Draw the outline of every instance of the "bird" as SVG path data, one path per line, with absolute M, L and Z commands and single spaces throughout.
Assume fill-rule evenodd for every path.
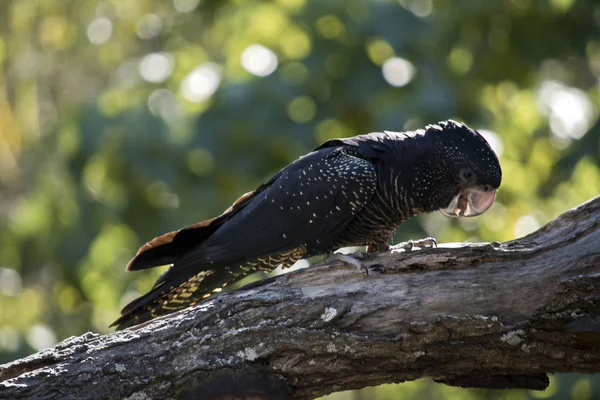
M 312 151 L 289 164 L 255 190 L 244 194 L 220 215 L 155 238 L 143 245 L 127 265 L 127 271 L 137 271 L 170 264 L 148 293 L 134 300 L 124 307 L 119 318 L 112 325 L 121 330 L 202 302 L 244 276 L 257 271 L 273 271 L 277 266 L 289 267 L 299 260 L 322 254 L 330 254 L 339 248 L 351 246 L 367 246 L 367 252 L 387 250 L 393 234 L 403 222 L 419 214 L 439 210 L 449 217 L 471 217 L 481 214 L 493 205 L 502 177 L 502 170 L 497 156 L 483 136 L 463 123 L 447 120 L 417 130 L 401 132 L 383 131 L 346 138 L 328 140 Z

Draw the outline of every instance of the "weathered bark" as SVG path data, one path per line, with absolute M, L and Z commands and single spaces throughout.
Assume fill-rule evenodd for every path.
M 278 398 L 310 399 L 330 392 L 429 377 L 441 382 L 463 386 L 544 388 L 549 372 L 600 373 L 600 196 L 555 220 L 531 235 L 506 243 L 462 245 L 382 254 L 361 261 L 370 271 L 368 277 L 351 265 L 330 258 L 308 269 L 273 278 L 218 297 L 200 305 L 131 329 L 102 336 L 90 333 L 67 340 L 50 349 L 0 367 L 0 399 L 217 398 Z

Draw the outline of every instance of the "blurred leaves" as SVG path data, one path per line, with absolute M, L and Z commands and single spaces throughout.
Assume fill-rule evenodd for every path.
M 211 0 L 22 0 L 0 4 L 0 362 L 20 357 L 60 339 L 90 330 L 105 332 L 123 304 L 149 289 L 160 270 L 126 275 L 124 266 L 140 244 L 159 234 L 218 214 L 244 192 L 253 189 L 283 166 L 327 139 L 382 130 L 412 129 L 453 117 L 481 130 L 500 153 L 505 177 L 495 205 L 480 218 L 456 221 L 434 213 L 403 224 L 396 239 L 433 235 L 442 241 L 508 240 L 529 232 L 600 192 L 600 90 L 600 7 L 589 1 L 553 0 L 549 2 L 508 0 L 494 2 L 434 0 L 331 0 L 221 1 Z M 589 398 L 599 390 L 596 380 L 562 375 L 543 395 L 517 391 L 495 392 L 468 391 L 420 381 L 376 388 L 337 398 L 444 398 Z

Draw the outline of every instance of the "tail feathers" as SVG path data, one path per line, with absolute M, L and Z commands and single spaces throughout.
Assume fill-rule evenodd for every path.
M 118 331 L 150 320 L 159 316 L 168 314 L 196 304 L 196 303 L 210 297 L 212 286 L 200 288 L 200 284 L 209 276 L 215 273 L 214 269 L 200 272 L 191 278 L 185 279 L 181 282 L 170 280 L 161 284 L 161 277 L 150 292 L 134 300 L 125 306 L 121 312 L 121 317 L 111 324 L 111 327 L 116 326 Z
M 307 254 L 304 245 L 295 248 L 249 260 L 235 262 L 227 264 L 212 264 L 208 266 L 197 265 L 192 268 L 181 268 L 176 264 L 159 277 L 151 291 L 145 295 L 129 303 L 121 312 L 122 316 L 110 326 L 116 326 L 118 330 L 142 323 L 156 317 L 171 313 L 196 304 L 206 299 L 242 277 L 257 271 L 265 271 L 270 272 L 278 266 L 288 267 Z
M 176 231 L 171 232 L 157 237 L 143 245 L 138 251 L 135 257 L 131 259 L 127 266 L 127 271 L 135 271 L 175 263 L 182 255 L 208 238 L 227 220 L 246 204 L 250 201 L 255 192 L 248 192 L 242 196 L 230 207 L 222 214 L 214 218 L 191 225 Z
M 192 248 L 200 243 L 208 237 L 215 231 L 217 227 L 210 224 L 213 220 L 208 220 L 176 231 L 170 232 L 161 236 L 157 237 L 143 245 L 138 251 L 135 257 L 131 259 L 127 266 L 127 271 L 135 271 L 175 263 L 179 257 Z

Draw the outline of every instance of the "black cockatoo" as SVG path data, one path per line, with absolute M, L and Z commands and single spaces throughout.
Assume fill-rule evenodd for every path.
M 501 168 L 496 154 L 481 135 L 465 125 L 450 120 L 409 132 L 379 132 L 348 138 L 330 140 L 288 165 L 254 191 L 245 194 L 221 215 L 158 237 L 145 244 L 127 266 L 131 272 L 168 264 L 172 265 L 156 282 L 150 292 L 128 304 L 122 311 L 122 316 L 112 324 L 122 329 L 195 304 L 245 275 L 260 270 L 271 271 L 278 266 L 288 267 L 300 259 L 334 251 L 340 247 L 366 245 L 384 249 L 400 223 L 418 214 L 440 210 L 448 216 L 476 216 L 487 210 L 494 203 L 496 190 L 501 182 Z

